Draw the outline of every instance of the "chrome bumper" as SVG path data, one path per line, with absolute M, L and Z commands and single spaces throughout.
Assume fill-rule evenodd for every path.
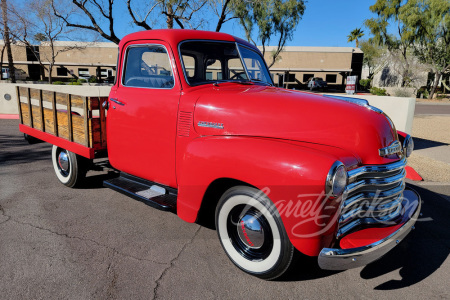
M 419 195 L 414 190 L 406 189 L 405 192 L 409 201 L 418 201 L 417 207 L 411 218 L 401 227 L 399 229 L 388 236 L 372 244 L 361 247 L 347 249 L 327 248 L 322 249 L 318 257 L 318 263 L 321 268 L 327 270 L 344 270 L 358 267 L 366 265 L 380 258 L 393 248 L 408 235 L 420 214 L 421 206 L 421 200 Z

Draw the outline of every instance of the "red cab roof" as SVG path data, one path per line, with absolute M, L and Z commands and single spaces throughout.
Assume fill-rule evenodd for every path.
M 153 30 L 149 30 L 136 32 L 125 36 L 119 43 L 120 50 L 126 43 L 130 41 L 151 39 L 155 40 L 163 40 L 169 42 L 171 45 L 176 47 L 181 41 L 188 40 L 216 40 L 225 41 L 238 42 L 259 51 L 255 46 L 242 39 L 233 36 L 225 33 L 217 32 L 183 29 L 157 29 Z

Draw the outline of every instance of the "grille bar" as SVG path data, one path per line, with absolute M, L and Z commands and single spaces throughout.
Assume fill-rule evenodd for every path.
M 402 209 L 402 194 L 405 188 L 405 184 L 406 170 L 405 172 L 406 159 L 402 158 L 400 161 L 384 165 L 369 165 L 348 171 L 349 183 L 344 192 L 338 227 L 337 238 L 353 230 L 362 225 L 389 224 L 395 220 L 401 213 Z

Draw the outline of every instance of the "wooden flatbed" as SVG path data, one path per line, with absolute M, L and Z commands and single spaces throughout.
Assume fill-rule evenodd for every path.
M 107 146 L 106 135 L 106 109 L 102 107 L 102 103 L 107 100 L 107 97 L 87 96 L 89 97 L 44 90 L 24 87 L 16 87 L 20 122 L 19 128 L 21 132 L 50 143 L 90 159 L 100 156 L 105 152 Z

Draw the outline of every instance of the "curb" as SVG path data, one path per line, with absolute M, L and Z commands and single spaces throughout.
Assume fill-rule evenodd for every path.
M 0 119 L 19 119 L 19 115 L 17 114 L 0 114 Z

